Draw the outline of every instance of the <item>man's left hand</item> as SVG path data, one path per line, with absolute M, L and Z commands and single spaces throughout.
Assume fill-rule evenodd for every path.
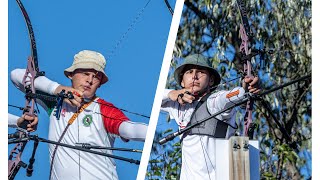
M 253 94 L 259 94 L 261 90 L 259 84 L 259 77 L 245 77 L 243 81 L 242 86 L 244 89 L 248 89 L 249 92 Z
M 38 117 L 36 116 L 31 116 L 26 113 L 22 115 L 18 120 L 17 124 L 20 128 L 20 124 L 21 126 L 22 122 L 26 121 L 30 124 L 27 124 L 27 131 L 32 132 L 34 132 L 36 129 L 38 122 Z

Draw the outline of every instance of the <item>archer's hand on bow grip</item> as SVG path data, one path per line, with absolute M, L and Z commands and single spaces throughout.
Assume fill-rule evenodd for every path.
M 83 94 L 82 92 L 71 87 L 59 85 L 54 92 L 54 94 L 58 94 L 63 90 L 65 90 L 65 92 L 69 92 L 68 91 L 72 92 L 73 96 L 72 100 L 71 98 L 64 98 L 64 102 L 72 106 L 79 107 L 80 107 L 82 102 L 83 102 Z
M 35 132 L 33 131 L 37 130 L 38 118 L 36 115 L 32 116 L 28 115 L 30 114 L 25 113 L 18 119 L 17 123 L 18 127 L 20 127 L 24 129 L 25 129 L 30 132 Z
M 255 94 L 259 94 L 261 90 L 260 88 L 259 77 L 255 76 L 257 77 L 251 76 L 253 77 L 245 77 L 243 80 L 242 86 L 244 89 L 248 89 L 249 93 Z

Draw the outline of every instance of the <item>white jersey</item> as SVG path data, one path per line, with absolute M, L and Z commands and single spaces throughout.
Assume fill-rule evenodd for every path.
M 118 109 L 107 107 L 108 111 L 118 111 L 121 115 L 121 117 L 116 115 L 114 117 L 114 112 L 101 112 L 102 109 L 100 104 L 95 102 L 91 103 L 84 111 L 80 113 L 74 122 L 70 125 L 61 142 L 70 145 L 74 145 L 77 143 L 88 143 L 92 145 L 107 147 L 113 147 L 114 141 L 117 136 L 119 127 L 121 123 L 124 119 L 116 119 L 119 118 L 125 118 Z M 59 179 L 57 180 L 66 179 L 70 180 L 74 179 L 77 180 L 82 179 L 86 180 L 103 179 L 118 179 L 115 163 L 113 159 L 106 157 L 59 146 L 56 152 L 52 167 L 51 179 Z M 52 112 L 50 116 L 49 135 L 49 139 L 57 142 L 67 125 L 69 120 L 77 109 L 65 103 L 64 103 L 62 107 L 61 115 L 58 121 Z M 55 145 L 49 145 L 50 160 L 51 162 Z M 108 150 L 95 150 L 105 153 L 112 154 L 112 151 Z M 103 116 L 107 116 L 108 120 Z
M 182 151 L 182 164 L 180 178 L 182 180 L 190 179 L 191 180 L 199 179 L 204 180 L 215 180 L 215 158 L 214 156 L 216 147 L 215 146 L 215 138 L 204 135 L 188 135 L 184 137 L 181 145 Z M 176 101 L 171 101 L 167 95 L 171 90 L 166 90 L 162 105 L 161 110 L 165 111 L 169 113 L 171 119 L 175 119 L 175 120 L 181 130 L 186 127 L 190 120 L 190 118 L 198 102 L 199 101 L 195 101 L 191 104 L 187 104 L 182 106 Z M 211 94 L 207 100 L 207 107 L 210 114 L 213 114 L 227 107 L 229 107 L 243 98 L 244 89 L 239 87 L 234 89 L 231 91 L 221 91 Z M 215 117 L 222 120 L 228 119 L 228 121 L 224 121 L 235 127 L 235 110 L 230 110 Z M 226 139 L 233 135 L 235 130 L 229 126 Z M 227 98 L 227 94 L 234 93 L 234 96 Z

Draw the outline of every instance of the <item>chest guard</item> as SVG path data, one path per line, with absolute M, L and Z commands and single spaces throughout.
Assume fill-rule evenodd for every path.
M 187 135 L 205 135 L 210 136 L 216 138 L 225 138 L 228 128 L 228 124 L 222 121 L 218 120 L 217 120 L 213 117 L 208 120 L 193 128 L 190 131 L 186 132 L 184 136 Z M 197 105 L 195 109 L 195 110 L 191 116 L 191 119 L 189 123 L 191 125 L 197 123 L 197 122 L 202 120 L 211 116 L 207 108 L 207 98 L 210 96 L 206 96 L 201 99 Z

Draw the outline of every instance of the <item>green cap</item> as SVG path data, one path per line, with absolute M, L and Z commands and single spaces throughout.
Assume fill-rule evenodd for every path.
M 209 72 L 211 76 L 212 74 L 214 77 L 214 84 L 211 86 L 215 86 L 219 84 L 221 80 L 219 73 L 211 66 L 211 64 L 207 58 L 200 54 L 194 54 L 186 57 L 184 62 L 178 67 L 176 69 L 174 72 L 174 77 L 176 81 L 180 85 L 182 80 L 182 76 L 185 71 L 185 69 L 184 71 L 186 65 L 194 65 L 206 68 Z

